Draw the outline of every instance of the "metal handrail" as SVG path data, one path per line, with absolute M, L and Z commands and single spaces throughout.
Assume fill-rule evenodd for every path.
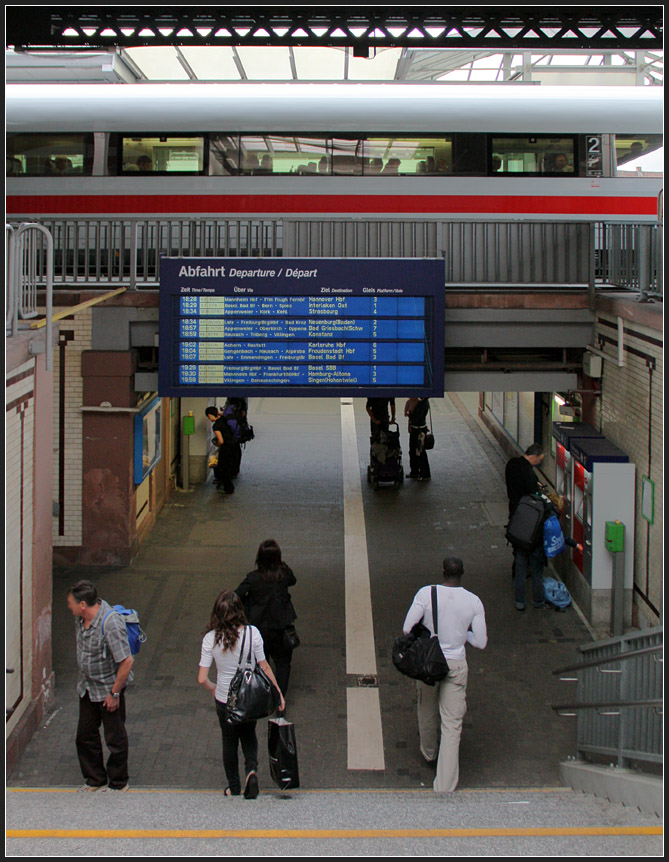
M 642 708 L 647 707 L 653 708 L 663 706 L 663 699 L 647 699 L 649 700 L 627 701 L 586 702 L 555 705 L 550 706 L 555 711 L 570 709 L 593 709 L 617 707 L 620 708 Z
M 663 650 L 663 645 L 657 645 L 645 648 L 638 650 L 621 653 L 614 656 L 608 656 L 595 660 L 572 665 L 557 669 L 552 672 L 553 675 L 599 666 L 605 664 L 621 661 L 643 655 L 659 652 Z
M 16 232 L 12 225 L 6 223 L 6 257 L 5 261 L 7 306 L 6 313 L 6 334 L 16 336 L 18 332 L 18 310 L 17 281 L 15 265 L 16 241 L 15 236 Z

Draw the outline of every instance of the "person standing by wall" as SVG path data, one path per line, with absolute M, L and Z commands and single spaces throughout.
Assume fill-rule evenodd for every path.
M 205 409 L 205 414 L 213 426 L 214 442 L 218 449 L 217 455 L 218 459 L 217 465 L 214 469 L 214 475 L 217 488 L 227 494 L 235 493 L 232 481 L 235 465 L 235 440 L 233 432 L 225 418 L 221 416 L 217 407 L 210 406 Z
M 487 633 L 484 608 L 480 598 L 462 587 L 461 580 L 464 573 L 463 561 L 456 557 L 446 557 L 443 561 L 443 584 L 437 586 L 437 592 L 439 643 L 449 668 L 447 676 L 433 687 L 417 680 L 418 716 L 420 747 L 423 757 L 430 762 L 438 758 L 433 788 L 437 792 L 450 792 L 456 789 L 459 778 L 459 748 L 463 719 L 466 712 L 466 693 L 468 670 L 465 649 L 466 642 L 480 650 L 487 646 Z M 434 635 L 431 589 L 431 584 L 418 591 L 404 621 L 403 630 L 407 635 L 417 623 L 421 623 Z
M 543 447 L 537 443 L 533 443 L 528 447 L 523 455 L 514 457 L 507 462 L 505 470 L 505 477 L 509 507 L 509 520 L 522 496 L 540 493 L 543 487 L 534 471 L 534 467 L 540 466 L 546 456 Z M 524 577 L 530 576 L 532 570 L 536 580 L 537 561 L 524 557 L 521 563 L 525 570 Z M 515 585 L 516 577 L 517 552 L 514 547 L 512 570 L 512 576 Z M 517 601 L 517 610 L 524 610 L 524 605 L 520 608 Z M 523 579 L 523 596 L 525 591 Z
M 77 662 L 79 670 L 77 689 L 79 696 L 79 718 L 76 740 L 77 754 L 86 784 L 80 790 L 91 791 L 105 789 L 125 792 L 128 788 L 128 738 L 125 726 L 125 686 L 132 678 L 133 661 L 124 620 L 109 604 L 98 596 L 95 586 L 88 581 L 80 581 L 68 591 L 67 604 L 75 619 Z M 101 723 L 109 755 L 105 768 L 100 732 Z

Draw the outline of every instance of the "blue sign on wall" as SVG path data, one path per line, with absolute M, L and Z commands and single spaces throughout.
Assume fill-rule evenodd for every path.
M 231 396 L 442 396 L 444 391 L 444 265 L 442 261 L 407 259 L 165 258 L 161 260 L 159 394 L 164 397 Z

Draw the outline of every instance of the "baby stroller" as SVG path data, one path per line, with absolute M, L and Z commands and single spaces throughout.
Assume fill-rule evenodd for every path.
M 397 490 L 403 482 L 404 476 L 399 428 L 396 422 L 389 425 L 387 429 L 380 429 L 370 436 L 370 463 L 367 470 L 367 481 L 376 489 L 382 484 L 392 484 Z

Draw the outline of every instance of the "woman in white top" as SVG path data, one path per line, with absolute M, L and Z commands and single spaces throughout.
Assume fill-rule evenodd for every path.
M 214 695 L 217 713 L 222 734 L 223 762 L 228 784 L 225 790 L 225 796 L 240 796 L 241 788 L 239 772 L 238 747 L 241 742 L 245 765 L 246 779 L 244 789 L 244 798 L 256 798 L 259 792 L 257 775 L 258 757 L 258 746 L 255 721 L 247 722 L 234 726 L 228 725 L 225 720 L 227 696 L 230 684 L 239 664 L 242 636 L 247 623 L 242 603 L 238 596 L 232 591 L 223 591 L 218 595 L 213 607 L 207 633 L 203 637 L 198 682 Z M 255 659 L 279 691 L 281 712 L 285 709 L 285 702 L 270 666 L 265 658 L 262 638 L 257 628 L 249 626 Z M 215 685 L 209 680 L 209 669 L 214 661 L 216 665 L 217 681 Z

